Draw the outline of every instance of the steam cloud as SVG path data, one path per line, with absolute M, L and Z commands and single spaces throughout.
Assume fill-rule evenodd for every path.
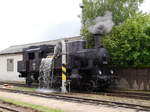
M 112 20 L 112 12 L 107 11 L 104 16 L 100 16 L 96 17 L 93 21 L 94 25 L 91 25 L 88 29 L 90 33 L 95 34 L 99 34 L 103 35 L 109 33 L 111 31 L 114 24 Z

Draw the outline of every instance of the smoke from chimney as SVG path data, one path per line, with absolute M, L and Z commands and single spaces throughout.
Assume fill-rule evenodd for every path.
M 94 25 L 92 25 L 88 28 L 89 32 L 95 35 L 103 35 L 109 33 L 111 31 L 114 24 L 112 20 L 112 12 L 107 11 L 104 16 L 100 16 L 96 17 L 93 21 Z

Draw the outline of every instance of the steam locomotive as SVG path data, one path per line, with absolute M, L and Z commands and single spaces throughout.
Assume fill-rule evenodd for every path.
M 109 66 L 109 62 L 110 58 L 106 49 L 99 45 L 99 37 L 95 37 L 95 48 L 89 49 L 85 48 L 87 42 L 83 40 L 71 41 L 66 42 L 66 48 L 67 54 L 66 52 L 67 60 L 66 58 L 67 64 L 66 63 L 67 72 L 67 81 L 71 85 L 69 85 L 72 89 L 85 90 L 91 91 L 108 88 L 114 80 L 115 78 L 114 71 Z M 33 83 L 39 83 L 39 72 L 41 61 L 43 58 L 54 57 L 53 60 L 54 65 L 52 69 L 53 69 L 53 76 L 52 87 L 55 88 L 59 88 L 61 87 L 62 75 L 61 77 L 62 71 L 62 45 L 60 41 L 56 46 L 52 45 L 47 45 L 33 46 L 23 49 L 23 60 L 18 62 L 18 72 L 20 73 L 19 77 L 22 77 L 26 79 L 26 83 L 27 85 L 31 85 Z

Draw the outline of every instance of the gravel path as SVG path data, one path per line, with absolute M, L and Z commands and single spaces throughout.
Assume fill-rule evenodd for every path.
M 96 106 L 85 104 L 81 104 L 77 103 L 69 102 L 58 100 L 42 98 L 33 96 L 25 95 L 17 93 L 1 92 L 0 90 L 0 97 L 5 97 L 21 101 L 34 104 L 46 106 L 51 108 L 64 110 L 64 112 L 137 112 L 136 110 L 132 109 L 128 109 L 120 107 L 110 107 L 102 105 Z

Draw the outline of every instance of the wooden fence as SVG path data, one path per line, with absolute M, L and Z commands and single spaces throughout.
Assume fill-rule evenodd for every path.
M 150 90 L 150 68 L 120 68 L 122 69 L 118 69 L 116 72 L 116 73 L 118 76 L 118 80 L 116 82 L 116 87 L 122 89 L 138 90 Z

